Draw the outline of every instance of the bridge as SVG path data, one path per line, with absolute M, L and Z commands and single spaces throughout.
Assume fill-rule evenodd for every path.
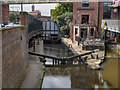
M 22 4 L 20 3 L 25 4 L 34 4 L 47 3 L 68 3 L 79 2 L 86 1 L 84 0 L 34 0 L 36 1 L 32 0 L 1 0 L 0 2 L 2 3 L 15 4 Z M 113 0 L 89 0 L 89 2 L 113 2 Z

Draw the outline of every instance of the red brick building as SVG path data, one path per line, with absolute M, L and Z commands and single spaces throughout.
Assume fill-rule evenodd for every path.
M 7 24 L 9 21 L 9 4 L 3 4 L 2 7 L 2 23 L 3 23 Z
M 104 14 L 104 9 L 105 3 L 103 2 L 94 2 L 84 1 L 82 2 L 74 2 L 73 5 L 73 26 L 71 26 L 71 38 L 73 41 L 74 42 L 77 37 L 80 37 L 85 39 L 88 38 L 90 39 L 95 38 L 101 37 L 101 23 L 104 16 L 106 17 L 108 15 L 104 15 L 107 13 L 105 12 Z

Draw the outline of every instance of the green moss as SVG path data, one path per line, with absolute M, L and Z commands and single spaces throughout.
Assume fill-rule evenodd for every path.
M 44 78 L 45 72 L 43 72 L 43 74 L 41 78 L 40 87 L 41 89 L 42 87 L 43 80 Z
M 0 28 L 0 32 L 1 31 L 9 30 L 16 29 L 20 28 L 21 30 L 25 29 L 25 26 L 23 25 L 19 26 L 15 26 L 9 27 Z

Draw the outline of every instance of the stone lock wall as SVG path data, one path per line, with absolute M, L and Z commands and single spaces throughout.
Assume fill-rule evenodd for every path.
M 2 33 L 2 88 L 16 88 L 20 87 L 20 83 L 21 84 L 23 79 L 25 75 L 25 68 L 24 59 L 25 55 L 23 55 L 28 53 L 26 52 L 25 52 L 27 48 L 25 47 L 26 45 L 25 40 L 26 42 L 27 36 L 26 38 L 24 31 L 25 33 L 25 27 L 23 26 L 18 26 L 16 27 L 12 27 L 4 28 L 0 30 L 0 33 Z

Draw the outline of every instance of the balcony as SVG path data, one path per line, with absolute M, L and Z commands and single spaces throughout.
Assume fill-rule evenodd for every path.
M 106 21 L 107 22 L 107 26 L 108 30 L 115 32 L 120 33 L 120 25 L 119 27 L 120 20 L 105 20 L 103 18 L 102 23 L 102 27 L 103 25 L 103 23 Z

